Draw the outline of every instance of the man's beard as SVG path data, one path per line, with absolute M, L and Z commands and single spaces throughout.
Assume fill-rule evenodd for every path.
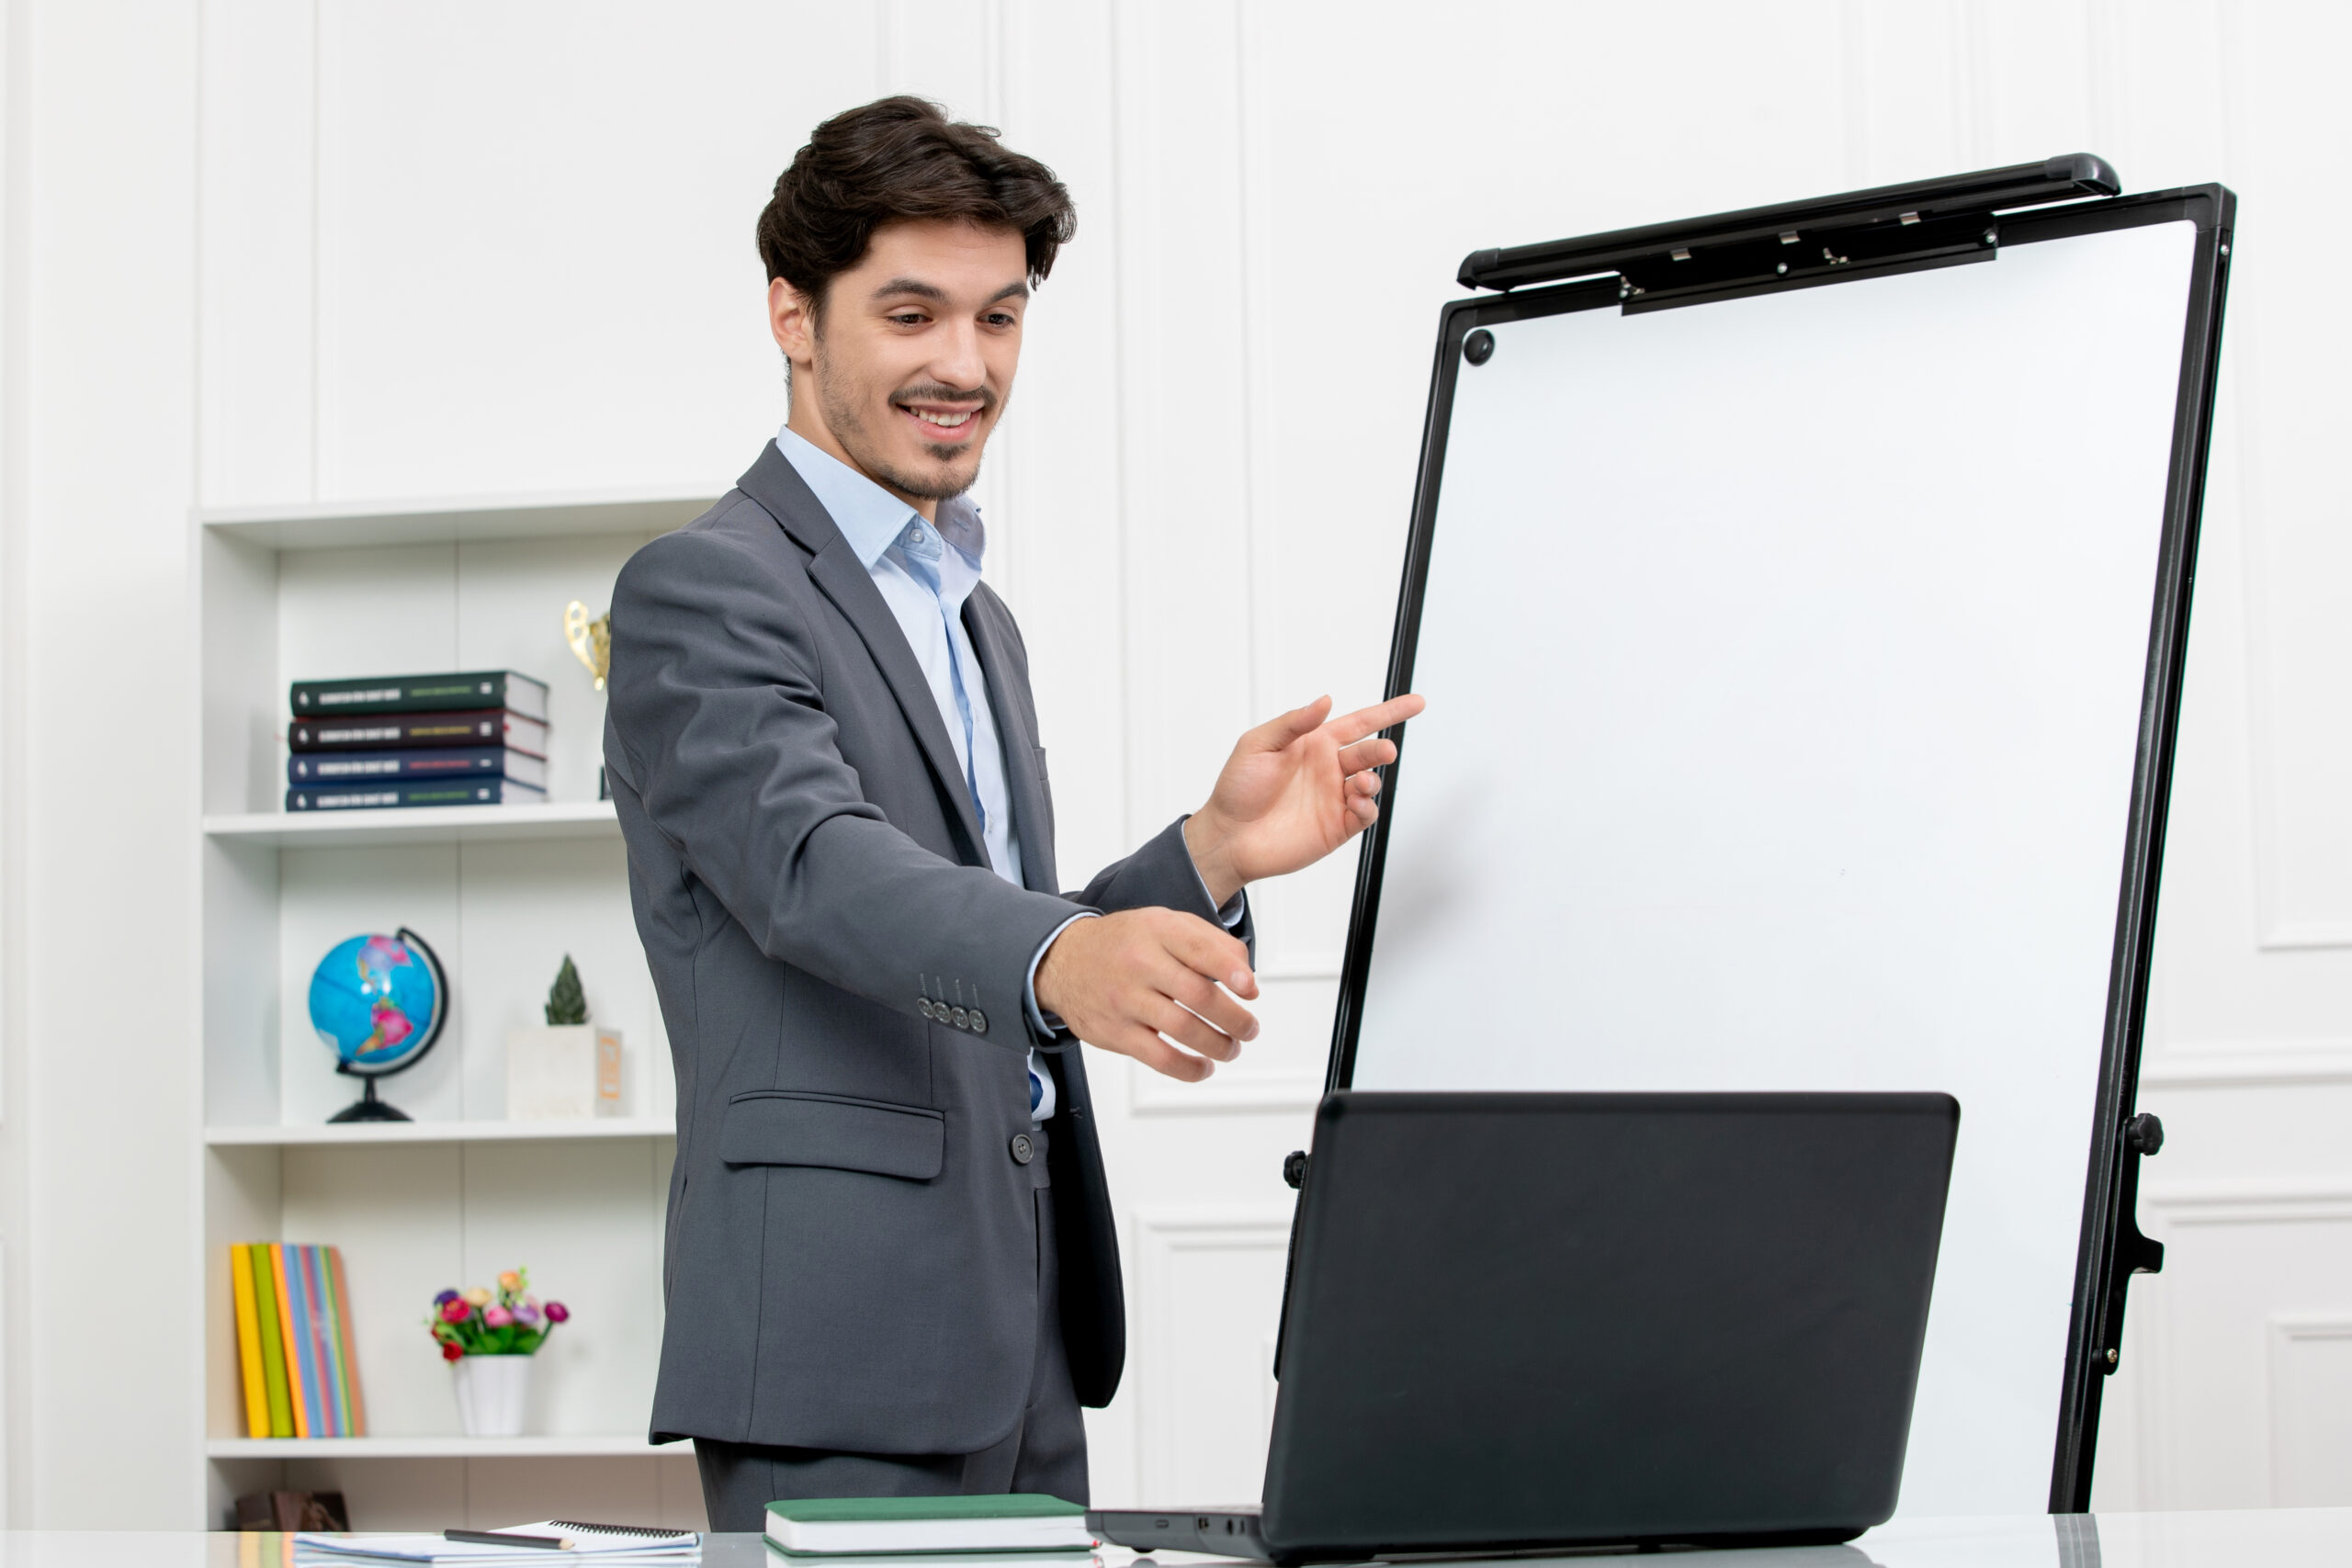
M 825 375 L 820 362 L 818 378 L 819 400 L 828 427 L 862 470 L 900 494 L 933 501 L 951 500 L 967 491 L 978 479 L 980 443 L 952 446 L 926 444 L 925 450 L 938 462 L 952 465 L 969 457 L 971 467 L 965 472 L 914 474 L 902 471 L 875 452 L 857 403 Z M 957 389 L 936 384 L 921 384 L 894 392 L 891 400 L 963 401 L 978 399 L 981 405 L 970 417 L 975 421 L 987 417 L 997 405 L 997 396 L 989 389 Z

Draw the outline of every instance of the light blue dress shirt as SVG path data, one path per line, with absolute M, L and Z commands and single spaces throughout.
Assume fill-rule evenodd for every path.
M 1012 815 L 1001 746 L 980 667 L 960 614 L 981 575 L 986 533 L 978 507 L 964 495 L 939 503 L 935 525 L 903 501 L 786 427 L 778 432 L 775 446 L 827 511 L 889 607 L 922 671 L 950 739 L 981 822 L 991 869 L 1015 886 L 1023 886 L 1019 839 Z M 1033 1049 L 1028 1061 L 1032 1118 L 1041 1122 L 1056 1111 L 1053 1079 L 1039 1068 Z M 1035 975 L 1046 951 L 1069 922 L 1050 932 L 1031 961 L 1024 1001 L 1032 1021 L 1041 1032 L 1052 1030 L 1035 998 Z M 1238 893 L 1217 915 L 1227 930 L 1238 925 L 1247 904 Z

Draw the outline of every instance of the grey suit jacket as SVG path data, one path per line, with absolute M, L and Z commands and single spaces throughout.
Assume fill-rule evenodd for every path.
M 1124 1313 L 1116 1241 L 1083 1063 L 1069 1038 L 1033 1035 L 1023 1000 L 1036 949 L 1075 909 L 1169 906 L 1215 919 L 1175 824 L 1077 894 L 1057 894 L 1052 807 L 1022 639 L 1008 609 L 982 584 L 964 610 L 1001 737 L 1026 890 L 989 870 L 978 822 L 930 688 L 886 602 L 822 507 L 771 443 L 737 487 L 697 521 L 639 549 L 616 583 L 605 761 L 628 850 L 633 906 L 669 1032 L 677 1080 L 678 1145 L 668 1204 L 664 1335 L 650 1435 L 878 1453 L 972 1453 L 1009 1436 L 1030 1390 L 1039 1310 L 1059 1310 L 1080 1399 L 1107 1404 L 1124 1365 Z M 1025 1052 L 1035 1043 L 1059 1099 L 1044 1159 L 1019 1159 L 1014 1139 L 1029 1131 Z M 1063 1282 L 1058 1303 L 1036 1300 L 1037 1214 L 1053 1214 Z

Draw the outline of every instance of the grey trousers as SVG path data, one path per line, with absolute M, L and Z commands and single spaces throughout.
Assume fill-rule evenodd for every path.
M 1059 1274 L 1050 1187 L 1035 1192 L 1038 1239 L 1039 1337 L 1032 1388 L 1024 1414 L 1007 1438 L 977 1453 L 955 1455 L 866 1454 L 725 1442 L 697 1438 L 695 1446 L 711 1531 L 759 1532 L 764 1529 L 766 1506 L 775 1500 L 829 1497 L 965 1495 L 1037 1492 L 1083 1506 L 1090 1500 L 1085 1433 L 1067 1360 L 1059 1314 Z

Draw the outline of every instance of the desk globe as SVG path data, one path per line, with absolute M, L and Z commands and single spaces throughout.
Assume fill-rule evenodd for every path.
M 394 935 L 367 934 L 351 937 L 330 950 L 314 970 L 308 994 L 308 1014 L 320 1041 L 337 1054 L 336 1072 L 363 1079 L 363 1098 L 329 1119 L 332 1123 L 412 1119 L 378 1098 L 376 1080 L 413 1066 L 427 1054 L 442 1032 L 447 1011 L 447 987 L 443 970 L 431 946 L 413 931 L 402 926 Z

